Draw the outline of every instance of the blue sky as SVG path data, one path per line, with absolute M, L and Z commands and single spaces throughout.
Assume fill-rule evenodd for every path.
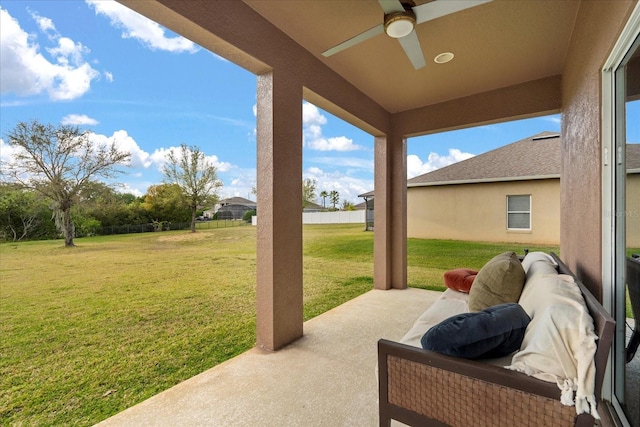
M 256 76 L 112 1 L 0 1 L 0 90 L 0 157 L 7 159 L 12 151 L 5 138 L 18 122 L 36 119 L 44 123 L 77 125 L 92 132 L 96 141 L 116 141 L 120 148 L 132 152 L 131 164 L 117 180 L 124 185 L 120 190 L 143 196 L 149 186 L 162 183 L 161 169 L 168 149 L 184 144 L 198 146 L 218 168 L 218 175 L 223 184 L 219 193 L 221 197 L 239 196 L 256 200 L 250 189 L 256 184 L 255 92 Z M 303 138 L 303 177 L 316 179 L 319 192 L 337 190 L 343 199 L 359 204 L 357 195 L 373 189 L 373 137 L 306 102 L 303 106 L 304 133 Z M 408 148 L 408 176 L 412 177 L 544 131 L 560 131 L 560 116 L 550 116 L 409 139 Z

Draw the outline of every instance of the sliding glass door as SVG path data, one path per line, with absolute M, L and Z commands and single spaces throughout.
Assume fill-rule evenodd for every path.
M 613 237 L 612 265 L 614 277 L 612 301 L 613 313 L 617 323 L 616 335 L 614 340 L 612 389 L 615 405 L 621 419 L 626 419 L 632 427 L 640 427 L 640 351 L 631 359 L 630 340 L 638 320 L 633 317 L 633 309 L 640 313 L 639 301 L 634 301 L 630 296 L 640 294 L 640 283 L 636 282 L 628 266 L 634 262 L 633 255 L 640 256 L 640 36 L 636 36 L 630 47 L 625 53 L 621 62 L 614 71 L 614 135 L 610 159 L 612 173 L 613 205 L 612 215 Z

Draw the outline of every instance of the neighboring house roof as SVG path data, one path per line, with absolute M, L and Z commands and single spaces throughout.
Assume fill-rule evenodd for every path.
M 353 208 L 356 210 L 365 210 L 367 208 L 367 204 L 366 201 L 354 205 Z M 360 195 L 359 197 L 361 197 Z
M 240 197 L 233 197 L 225 199 L 219 201 L 218 204 L 222 206 L 231 205 L 242 205 L 246 206 L 255 207 L 256 206 L 256 202 Z
M 478 182 L 490 182 L 537 179 L 554 178 L 559 178 L 561 169 L 561 143 L 559 134 L 548 132 L 544 132 L 474 157 L 407 180 L 408 187 L 454 184 Z M 626 157 L 628 173 L 640 173 L 640 143 L 627 144 Z M 371 198 L 375 195 L 373 190 L 357 196 L 364 198 Z
M 407 180 L 408 187 L 469 183 L 555 178 L 560 178 L 561 163 L 560 138 L 558 134 L 550 132 L 544 132 L 508 145 L 457 163 L 442 168 Z M 628 173 L 640 173 L 640 143 L 626 145 L 626 160 Z M 374 198 L 374 190 L 358 195 L 363 198 Z
M 307 201 L 306 206 L 304 206 L 303 211 L 320 211 L 327 210 L 320 205 L 319 205 L 313 202 Z
M 470 183 L 559 178 L 561 171 L 561 145 L 559 133 L 543 132 L 538 134 L 456 163 L 413 178 L 407 181 L 408 187 Z

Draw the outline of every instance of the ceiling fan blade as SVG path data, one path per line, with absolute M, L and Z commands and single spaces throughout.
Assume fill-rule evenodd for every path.
M 424 22 L 439 18 L 446 15 L 483 4 L 493 0 L 438 0 L 413 7 L 413 11 L 416 16 L 416 24 L 420 24 Z
M 421 68 L 425 66 L 426 64 L 425 60 L 419 40 L 415 31 L 412 31 L 410 34 L 402 38 L 398 39 L 404 50 L 409 59 L 416 70 Z
M 390 14 L 396 12 L 404 12 L 405 10 L 400 1 L 398 0 L 378 0 L 379 3 L 384 12 L 384 14 Z
M 323 56 L 328 57 L 357 44 L 377 35 L 384 33 L 384 25 L 380 24 L 343 42 L 321 53 Z

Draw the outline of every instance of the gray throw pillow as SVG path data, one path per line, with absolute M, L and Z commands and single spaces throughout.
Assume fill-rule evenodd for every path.
M 477 312 L 492 306 L 505 303 L 514 303 L 518 301 L 523 289 L 526 277 L 523 267 L 515 252 L 505 252 L 495 257 L 485 264 L 478 273 L 470 290 L 469 295 L 469 310 L 472 312 Z

